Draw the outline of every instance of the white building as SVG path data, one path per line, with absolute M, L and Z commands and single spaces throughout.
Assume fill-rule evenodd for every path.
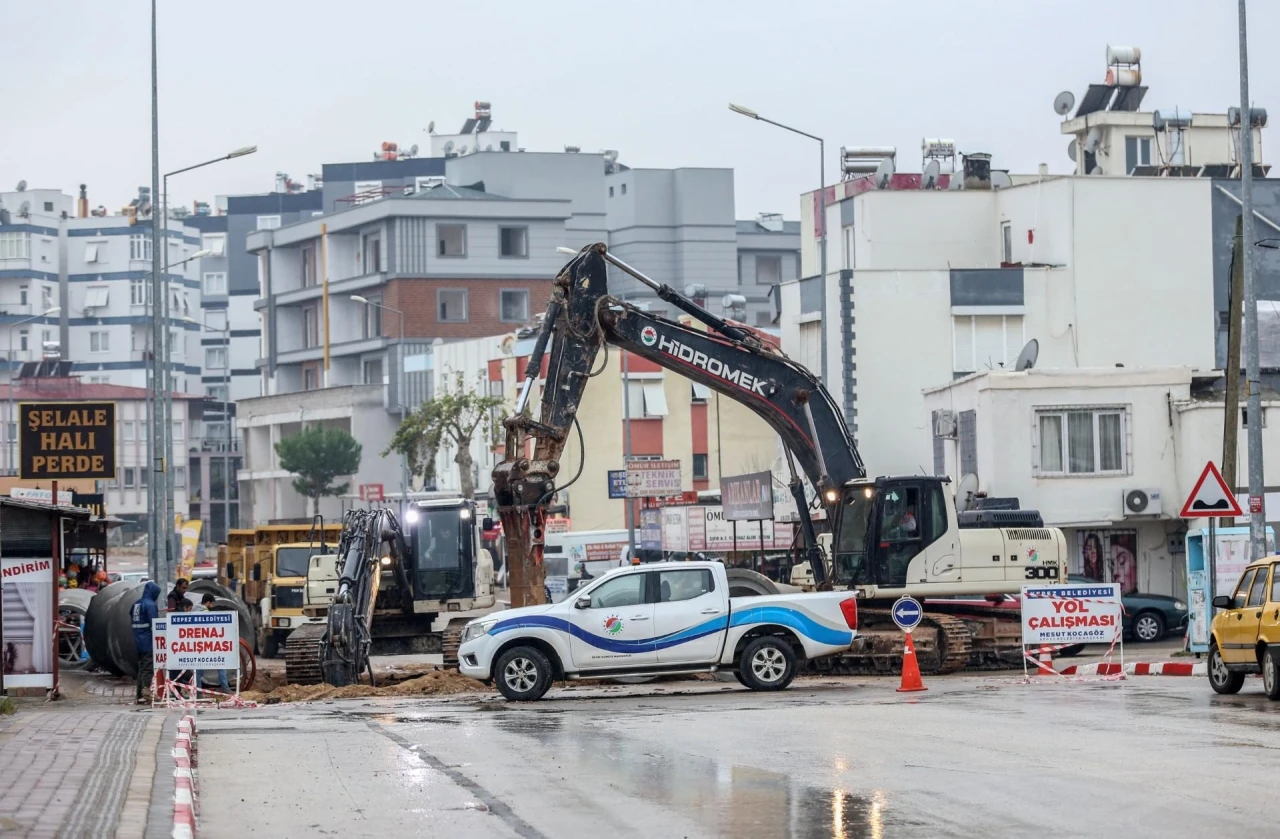
M 1178 514 L 1208 461 L 1221 462 L 1223 446 L 1223 401 L 1211 391 L 1220 374 L 1198 375 L 1186 367 L 1112 368 L 1102 369 L 995 371 L 976 373 L 924 392 L 925 411 L 941 420 L 934 444 L 934 471 L 958 482 L 964 475 L 976 475 L 978 491 L 992 497 L 1017 497 L 1024 507 L 1039 509 L 1046 523 L 1066 529 L 1073 573 L 1100 572 L 1140 591 L 1179 595 L 1185 594 L 1184 537 L 1188 527 Z M 1237 496 L 1245 507 L 1248 462 L 1242 408 L 1232 416 L 1241 423 L 1238 446 Z M 1264 445 L 1269 452 L 1280 446 L 1280 429 L 1268 421 L 1280 402 L 1264 402 Z M 1280 464 L 1274 456 L 1265 464 L 1267 486 L 1280 484 Z M 1102 566 L 1086 569 L 1086 542 L 1101 548 Z M 1267 519 L 1280 518 L 1280 497 L 1268 494 Z M 1131 495 L 1136 491 L 1147 497 L 1146 506 Z

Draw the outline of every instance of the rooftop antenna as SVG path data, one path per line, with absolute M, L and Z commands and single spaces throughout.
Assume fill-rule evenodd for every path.
M 1075 105 L 1075 96 L 1070 90 L 1064 90 L 1055 97 L 1053 104 L 1054 112 L 1065 118 Z
M 1014 364 L 1014 371 L 1019 372 L 1029 370 L 1033 368 L 1038 358 L 1038 343 L 1037 339 L 1032 338 L 1025 345 Z

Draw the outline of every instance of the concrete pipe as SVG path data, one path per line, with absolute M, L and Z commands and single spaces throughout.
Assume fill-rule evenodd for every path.
M 86 646 L 93 662 L 98 666 L 116 676 L 124 675 L 111 656 L 107 639 L 108 614 L 114 602 L 133 588 L 133 584 L 121 581 L 109 585 L 97 593 L 91 600 L 85 616 L 84 634 Z
M 131 613 L 132 607 L 143 594 L 147 583 L 142 582 L 131 585 L 129 589 L 112 602 L 107 613 L 106 638 L 109 654 L 117 669 L 124 675 L 133 677 L 137 675 L 138 657 L 133 634 Z

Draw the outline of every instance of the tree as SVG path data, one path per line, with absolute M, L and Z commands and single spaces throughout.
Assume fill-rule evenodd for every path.
M 296 475 L 291 484 L 298 493 L 312 499 L 314 515 L 318 513 L 319 499 L 324 496 L 340 495 L 348 490 L 349 483 L 334 485 L 335 477 L 357 473 L 361 459 L 362 447 L 345 429 L 317 427 L 302 430 L 282 439 L 275 446 L 281 468 Z
M 436 460 L 439 453 L 453 451 L 453 460 L 459 471 L 461 494 L 467 498 L 474 498 L 476 487 L 471 447 L 478 433 L 483 440 L 491 441 L 496 433 L 496 419 L 494 409 L 503 406 L 503 398 L 484 394 L 484 376 L 478 375 L 475 387 L 468 387 L 463 373 L 445 374 L 442 387 L 433 398 L 426 401 L 402 421 L 383 457 L 394 451 L 406 457 L 410 473 L 430 482 L 436 475 Z

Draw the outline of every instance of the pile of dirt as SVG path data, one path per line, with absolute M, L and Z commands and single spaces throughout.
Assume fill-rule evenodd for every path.
M 292 684 L 276 685 L 265 691 L 251 691 L 243 694 L 243 698 L 265 704 L 272 704 L 369 697 L 402 697 L 452 695 L 486 690 L 483 684 L 461 675 L 455 671 L 431 670 L 420 676 L 396 683 L 373 687 L 363 684 L 337 688 L 327 685 L 296 685 Z

